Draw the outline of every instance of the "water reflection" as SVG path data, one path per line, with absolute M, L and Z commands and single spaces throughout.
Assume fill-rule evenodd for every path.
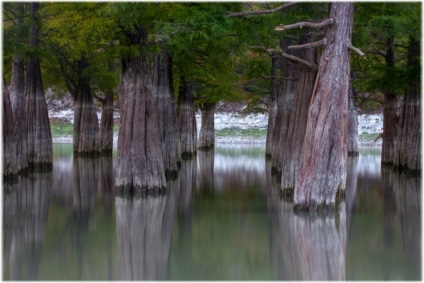
M 28 176 L 28 178 L 20 179 L 17 184 L 11 185 L 4 184 L 5 193 L 4 196 L 4 213 L 3 240 L 4 254 L 3 259 L 5 264 L 9 266 L 9 276 L 11 280 L 37 280 L 39 268 L 42 242 L 47 221 L 51 192 L 52 180 L 52 173 L 36 173 Z
M 395 243 L 393 238 L 395 226 L 397 222 L 401 225 L 401 235 L 402 247 L 404 251 L 403 255 L 407 265 L 413 270 L 419 271 L 421 259 L 421 194 L 420 177 L 395 171 L 390 168 L 382 167 L 381 172 L 381 176 L 384 189 L 384 245 L 387 249 L 392 248 Z M 416 272 L 409 272 L 404 274 L 406 280 L 414 280 Z M 388 273 L 385 278 L 389 277 Z
M 130 198 L 116 197 L 115 201 L 116 211 L 118 250 L 118 254 L 121 280 L 166 280 L 168 275 L 172 229 L 173 226 L 176 204 L 179 188 L 178 189 L 179 181 L 167 181 L 169 191 L 167 194 L 158 197 L 136 198 Z
M 271 263 L 277 280 L 346 280 L 346 253 L 348 220 L 352 211 L 352 204 L 356 194 L 357 164 L 358 158 L 349 158 L 347 163 L 348 169 L 348 174 L 346 190 L 346 201 L 340 204 L 338 213 L 330 215 L 297 214 L 293 213 L 293 204 L 281 199 L 279 195 L 281 185 L 278 177 L 271 174 L 271 163 L 267 161 L 267 176 L 268 184 L 267 197 L 270 226 L 270 247 Z

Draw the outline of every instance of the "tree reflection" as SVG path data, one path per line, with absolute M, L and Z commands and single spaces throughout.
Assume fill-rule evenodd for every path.
M 5 184 L 4 190 L 9 192 L 4 194 L 4 255 L 5 266 L 9 265 L 10 274 L 9 280 L 37 280 L 40 260 L 42 242 L 48 215 L 48 211 L 50 200 L 52 181 L 52 173 L 34 173 L 25 178 L 19 180 L 17 184 L 10 185 Z
M 197 156 L 199 169 L 198 170 L 198 183 L 199 181 L 197 188 L 205 192 L 213 192 L 214 186 L 214 149 L 210 149 L 212 150 L 204 151 L 198 151 Z
M 338 213 L 326 215 L 318 214 L 298 214 L 293 212 L 293 204 L 280 199 L 281 184 L 277 176 L 271 174 L 270 165 L 267 161 L 267 178 L 269 183 L 267 194 L 270 225 L 270 232 L 271 264 L 278 280 L 345 280 L 346 276 L 345 272 L 347 215 L 351 213 L 352 205 L 356 190 L 356 181 L 357 167 L 355 161 L 351 160 L 353 162 L 348 163 L 350 168 L 346 190 L 346 203 L 340 204 Z
M 394 225 L 398 222 L 400 226 L 404 255 L 409 267 L 415 271 L 420 270 L 421 262 L 421 192 L 420 188 L 421 176 L 411 175 L 393 170 L 387 167 L 382 167 L 381 172 L 384 191 L 384 230 L 385 234 L 384 243 L 386 248 L 390 248 L 394 244 L 393 237 Z M 415 279 L 417 272 L 409 272 L 405 274 L 406 279 Z M 413 276 L 410 278 L 407 276 Z
M 115 197 L 119 263 L 120 265 L 121 280 L 166 280 L 168 275 L 172 229 L 174 221 L 176 201 L 178 194 L 178 180 L 172 181 L 167 181 L 168 189 L 168 194 L 156 197 L 136 198 Z

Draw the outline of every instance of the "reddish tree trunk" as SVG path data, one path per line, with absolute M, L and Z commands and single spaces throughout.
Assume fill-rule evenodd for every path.
M 294 199 L 295 209 L 317 209 L 324 206 L 335 207 L 337 190 L 345 188 L 347 148 L 346 136 L 347 132 L 347 113 L 350 71 L 350 57 L 348 46 L 351 40 L 354 4 L 345 2 L 341 3 L 332 2 L 329 16 L 335 21 L 326 31 L 327 44 L 322 55 L 309 109 L 307 125 L 302 151 L 300 176 L 294 192 Z
M 418 81 L 408 86 L 404 96 L 403 105 L 401 112 L 399 124 L 399 130 L 396 157 L 394 164 L 397 167 L 417 172 L 421 171 L 421 100 L 420 85 Z M 408 67 L 419 64 L 420 46 L 420 42 L 416 40 L 411 39 L 407 63 Z
M 194 90 L 194 82 L 191 78 L 188 82 L 184 77 L 181 77 L 180 82 L 178 102 L 178 113 L 177 111 L 180 137 L 181 145 L 181 153 L 183 159 L 189 159 L 196 155 L 197 145 L 197 129 L 195 115 L 194 98 L 193 94 Z
M 48 114 L 47 105 L 45 99 L 40 66 L 40 61 L 36 53 L 33 53 L 28 56 L 27 69 L 26 92 L 26 110 L 27 120 L 28 142 L 28 160 L 29 166 L 36 170 L 52 170 L 52 161 L 53 157 L 52 144 L 52 139 Z M 30 3 L 31 18 L 34 22 L 30 28 L 30 40 L 29 45 L 34 48 L 38 48 L 39 42 L 39 29 L 38 25 L 39 21 L 37 14 L 39 3 Z
M 155 99 L 154 70 L 153 65 L 144 53 L 139 56 L 134 58 L 121 59 L 121 85 L 119 88 L 121 99 L 121 123 L 118 140 L 118 162 L 116 170 L 115 186 L 119 192 L 140 194 L 147 190 L 148 193 L 162 191 L 166 186 L 164 165 L 162 159 L 162 150 L 160 140 L 160 134 L 158 128 L 158 112 Z
M 272 159 L 272 136 L 274 128 L 275 119 L 277 111 L 277 95 L 278 89 L 277 78 L 279 78 L 278 69 L 279 65 L 279 61 L 281 61 L 281 57 L 277 53 L 273 53 L 272 56 L 271 79 L 270 100 L 270 104 L 268 114 L 268 118 L 267 133 L 266 142 L 265 157 L 268 159 Z
M 273 171 L 281 172 L 284 152 L 283 145 L 286 141 L 291 113 L 294 109 L 292 106 L 294 97 L 294 88 L 295 84 L 294 80 L 288 78 L 295 78 L 295 69 L 291 63 L 287 59 L 283 57 L 281 64 L 281 81 L 277 99 L 277 112 L 273 131 L 272 150 L 272 165 Z M 280 42 L 282 50 L 287 53 L 287 48 L 290 44 L 291 40 L 288 38 L 282 38 L 284 39 Z
M 113 92 L 106 92 L 104 100 L 102 103 L 102 114 L 100 124 L 100 150 L 103 155 L 112 155 L 113 145 L 113 138 L 114 128 L 113 130 L 114 122 L 113 117 L 114 113 L 113 98 Z
M 158 124 L 160 132 L 160 142 L 162 146 L 162 155 L 166 177 L 171 178 L 177 177 L 179 166 L 181 162 L 181 150 L 180 141 L 177 132 L 177 125 L 175 122 L 177 119 L 176 108 L 173 91 L 172 76 L 172 61 L 168 52 L 164 48 L 159 56 L 158 53 L 155 58 L 156 70 L 157 98 Z
M 298 81 L 295 89 L 293 107 L 293 113 L 290 118 L 289 123 L 289 127 L 286 141 L 283 148 L 283 158 L 282 167 L 281 186 L 283 193 L 288 199 L 292 199 L 295 185 L 300 167 L 300 162 L 302 147 L 305 135 L 307 124 L 306 124 L 311 97 L 316 76 L 317 71 L 302 65 L 299 71 Z M 311 48 L 300 52 L 299 57 L 304 60 L 311 63 L 316 63 L 317 59 L 315 49 Z M 315 37 L 305 36 L 301 36 L 301 43 L 312 42 Z
M 12 106 L 10 101 L 9 92 L 3 75 L 3 155 L 3 175 L 5 180 L 12 179 L 17 172 L 17 166 L 16 143 L 15 128 L 12 110 Z
M 200 106 L 201 114 L 201 125 L 198 142 L 198 150 L 209 150 L 214 148 L 215 140 L 214 117 L 215 103 L 205 103 Z
M 99 154 L 99 127 L 97 113 L 92 94 L 89 79 L 82 75 L 84 71 L 88 66 L 88 63 L 84 54 L 78 62 L 78 72 L 80 76 L 78 83 L 78 88 L 75 95 L 73 139 L 74 154 L 77 156 L 90 156 Z

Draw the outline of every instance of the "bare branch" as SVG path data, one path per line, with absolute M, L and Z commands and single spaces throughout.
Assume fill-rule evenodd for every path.
M 288 47 L 288 49 L 295 49 L 312 48 L 322 46 L 327 44 L 327 40 L 326 38 L 322 38 L 324 39 L 318 41 L 301 45 L 293 45 Z
M 294 5 L 298 3 L 296 2 L 289 2 L 275 8 L 267 10 L 246 11 L 244 12 L 227 12 L 227 16 L 232 17 L 240 17 L 256 15 L 267 14 L 271 14 L 284 9 L 286 8 Z
M 387 57 L 385 56 L 387 56 L 385 52 L 382 51 L 377 49 L 372 49 L 374 50 L 370 51 L 370 53 L 380 55 L 385 58 Z
M 278 26 L 273 30 L 277 31 L 290 30 L 290 29 L 308 27 L 318 29 L 326 26 L 331 25 L 334 23 L 334 19 L 332 19 L 330 18 L 318 23 L 306 22 L 300 22 L 288 25 L 284 25 L 282 24 Z
M 351 50 L 355 52 L 359 55 L 365 59 L 366 59 L 366 55 L 359 49 L 355 47 L 350 44 L 348 44 L 347 47 Z
M 106 99 L 97 95 L 96 93 L 92 92 L 92 96 L 98 100 L 102 105 L 105 104 L 106 100 Z
M 318 67 L 315 64 L 311 63 L 308 62 L 295 56 L 291 55 L 288 54 L 281 51 L 280 51 L 283 57 L 284 57 L 290 60 L 295 62 L 300 63 L 307 66 L 307 67 L 311 69 L 315 69 Z
M 271 56 L 272 56 L 272 52 L 275 52 L 275 49 L 268 49 L 263 46 L 250 46 L 246 44 L 244 44 L 247 48 L 252 49 L 259 49 L 264 51 L 270 55 Z

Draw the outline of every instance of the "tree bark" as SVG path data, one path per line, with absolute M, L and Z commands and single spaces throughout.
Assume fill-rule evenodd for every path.
M 138 195 L 142 193 L 154 193 L 161 192 L 166 187 L 165 172 L 162 157 L 162 149 L 160 141 L 160 134 L 158 128 L 158 112 L 154 95 L 155 88 L 154 81 L 154 69 L 146 54 L 142 53 L 140 56 L 131 58 L 121 58 L 121 80 L 119 90 L 121 98 L 121 124 L 118 139 L 118 161 L 116 172 L 115 184 L 118 193 L 134 193 Z
M 278 68 L 280 64 L 281 58 L 278 53 L 272 53 L 271 81 L 270 98 L 270 104 L 268 112 L 268 118 L 267 133 L 266 142 L 265 157 L 268 159 L 272 159 L 272 135 L 273 133 L 277 110 L 277 94 L 278 90 L 277 77 Z
M 78 74 L 79 72 L 78 88 L 75 95 L 74 112 L 73 144 L 74 151 L 74 155 L 79 156 L 90 156 L 99 154 L 99 126 L 96 108 L 92 97 L 89 78 L 82 76 L 84 70 L 89 66 L 85 55 L 83 53 L 78 63 Z
M 103 155 L 112 155 L 113 147 L 114 120 L 113 119 L 114 112 L 113 99 L 113 92 L 109 91 L 109 92 L 105 93 L 105 97 L 102 106 L 102 112 L 100 124 L 100 150 Z
M 288 132 L 286 141 L 283 147 L 283 158 L 282 165 L 281 188 L 283 193 L 287 199 L 292 200 L 296 181 L 299 175 L 301 152 L 307 126 L 308 111 L 310 103 L 317 71 L 315 69 L 311 69 L 304 65 L 300 65 L 299 75 L 294 94 L 293 108 L 293 113 L 290 118 Z M 312 48 L 310 49 L 305 49 L 300 51 L 299 57 L 307 61 L 315 64 L 317 60 L 316 51 Z M 309 42 L 314 40 L 314 37 L 303 35 L 301 38 L 301 42 Z
M 201 126 L 199 134 L 198 145 L 198 150 L 209 150 L 214 148 L 215 140 L 214 117 L 215 103 L 205 103 L 200 106 L 201 114 Z
M 335 22 L 325 31 L 328 42 L 322 55 L 309 110 L 304 142 L 302 147 L 301 168 L 298 184 L 294 192 L 294 201 L 295 209 L 308 210 L 316 210 L 323 207 L 335 208 L 337 191 L 345 188 L 346 172 L 347 144 L 346 140 L 347 130 L 347 113 L 350 71 L 350 56 L 348 46 L 351 40 L 354 4 L 345 2 L 341 3 L 333 2 L 330 9 L 330 16 Z
M 3 155 L 3 176 L 5 181 L 12 180 L 17 173 L 17 164 L 16 143 L 15 128 L 12 110 L 12 106 L 10 101 L 9 92 L 3 75 Z
M 162 49 L 161 54 L 157 54 L 155 58 L 157 91 L 156 94 L 158 118 L 158 124 L 160 131 L 160 142 L 162 146 L 162 155 L 165 171 L 166 178 L 177 178 L 179 167 L 181 163 L 181 149 L 179 137 L 177 133 L 177 124 L 174 122 L 177 121 L 176 106 L 174 98 L 174 94 L 172 80 L 172 59 L 166 49 Z
M 31 53 L 28 57 L 27 68 L 26 93 L 26 107 L 28 139 L 28 161 L 29 167 L 35 170 L 48 171 L 52 170 L 52 160 L 53 156 L 52 145 L 52 139 L 47 107 L 44 95 L 44 91 L 40 66 L 40 61 L 37 53 Z M 33 23 L 30 27 L 30 40 L 29 45 L 33 48 L 38 48 L 39 44 L 39 20 L 37 14 L 39 7 L 39 3 L 30 3 L 30 10 Z
M 284 56 L 281 63 L 281 79 L 280 88 L 277 99 L 277 113 L 276 115 L 272 138 L 272 170 L 279 173 L 282 169 L 284 151 L 283 146 L 287 138 L 290 116 L 292 111 L 294 110 L 292 106 L 294 97 L 294 92 L 295 82 L 292 80 L 283 80 L 283 78 L 296 77 L 295 73 L 295 69 Z M 281 42 L 280 41 L 282 52 L 288 52 L 287 49 L 291 41 L 289 38 L 283 38 Z
M 27 132 L 26 125 L 25 100 L 25 72 L 24 59 L 14 53 L 12 64 L 11 88 L 10 93 L 16 138 L 17 156 L 17 167 L 18 173 L 26 171 L 28 168 Z M 24 12 L 25 12 L 23 3 L 16 3 L 16 9 L 17 15 L 15 21 L 15 25 L 22 25 Z M 22 38 L 25 36 L 22 33 L 23 27 L 20 27 L 21 31 L 17 37 Z
M 397 145 L 398 130 L 399 116 L 399 102 L 398 98 L 395 93 L 391 90 L 384 90 L 383 92 L 385 100 L 384 104 L 383 115 L 383 135 L 382 152 L 381 161 L 383 165 L 393 165 L 395 160 L 395 153 Z M 386 54 L 385 58 L 386 64 L 386 68 L 390 68 L 395 65 L 394 50 L 394 36 L 387 38 L 386 45 Z
M 348 155 L 351 156 L 357 156 L 359 155 L 359 151 L 358 130 L 358 120 L 356 108 L 355 95 L 356 97 L 355 92 L 353 88 L 352 83 L 350 83 L 349 91 L 348 106 L 348 122 L 347 141 L 347 145 Z
M 197 129 L 195 116 L 194 97 L 194 83 L 193 79 L 188 80 L 184 77 L 181 77 L 180 82 L 178 102 L 178 122 L 180 135 L 181 147 L 181 153 L 183 159 L 188 159 L 192 158 L 196 155 L 197 147 Z
M 421 172 L 421 105 L 420 82 L 413 82 L 407 88 L 404 98 L 400 117 L 399 126 L 398 142 L 397 147 L 396 158 L 394 162 L 395 167 L 406 169 L 410 171 Z M 411 67 L 415 65 L 419 65 L 420 46 L 420 42 L 410 38 L 410 46 L 408 52 L 407 67 Z

